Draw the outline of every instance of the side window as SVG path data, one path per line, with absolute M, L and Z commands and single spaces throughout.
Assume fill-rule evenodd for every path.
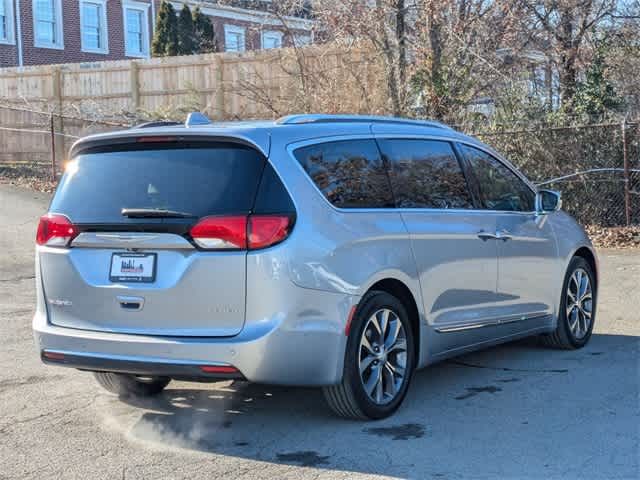
M 529 187 L 513 172 L 498 160 L 485 152 L 469 146 L 461 145 L 460 147 L 477 180 L 485 208 L 492 210 L 511 211 L 523 211 L 527 212 L 534 211 L 535 195 Z
M 438 208 L 443 209 L 450 208 L 467 209 L 473 208 L 473 202 L 461 167 L 450 144 L 442 141 L 398 139 L 384 139 L 378 141 L 383 155 L 389 163 L 389 175 L 397 207 L 402 208 Z
M 256 197 L 253 212 L 259 214 L 271 214 L 294 213 L 295 209 L 292 200 L 282 182 L 269 162 L 266 162 Z
M 379 208 L 392 206 L 393 202 L 387 175 L 374 140 L 351 140 L 317 144 L 295 150 L 293 154 L 320 190 L 331 203 L 337 207 L 346 208 Z

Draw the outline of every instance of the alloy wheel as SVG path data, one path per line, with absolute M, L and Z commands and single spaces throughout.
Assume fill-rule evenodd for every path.
M 593 308 L 593 292 L 589 276 L 585 270 L 581 268 L 577 268 L 571 276 L 567 287 L 566 302 L 566 315 L 568 322 L 569 328 L 575 339 L 580 340 L 584 338 L 589 332 L 592 320 Z
M 386 404 L 392 401 L 400 391 L 405 380 L 407 363 L 407 342 L 405 329 L 397 314 L 391 310 L 385 308 L 377 311 L 368 319 L 363 330 L 359 348 L 358 365 L 361 379 L 365 392 L 372 401 L 380 405 Z

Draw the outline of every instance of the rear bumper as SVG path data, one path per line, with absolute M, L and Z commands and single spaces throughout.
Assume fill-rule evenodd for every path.
M 346 342 L 344 327 L 351 306 L 358 302 L 355 296 L 309 290 L 306 301 L 286 315 L 282 312 L 261 320 L 246 323 L 241 333 L 233 337 L 219 338 L 191 337 L 163 337 L 101 332 L 60 327 L 48 323 L 46 313 L 39 310 L 32 321 L 37 350 L 61 353 L 64 358 L 52 359 L 43 358 L 44 363 L 96 371 L 107 371 L 176 377 L 203 378 L 229 378 L 218 374 L 204 375 L 200 367 L 204 365 L 234 366 L 242 377 L 251 382 L 286 385 L 314 386 L 335 384 L 341 380 Z

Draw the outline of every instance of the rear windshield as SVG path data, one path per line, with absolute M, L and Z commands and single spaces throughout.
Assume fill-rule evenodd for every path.
M 122 209 L 163 209 L 186 213 L 198 217 L 217 214 L 248 213 L 252 208 L 265 160 L 258 152 L 248 147 L 231 143 L 195 142 L 186 147 L 178 143 L 121 145 L 107 149 L 87 151 L 76 156 L 65 172 L 50 207 L 50 211 L 67 215 L 73 223 L 81 224 L 118 223 L 135 223 L 141 220 L 122 216 Z

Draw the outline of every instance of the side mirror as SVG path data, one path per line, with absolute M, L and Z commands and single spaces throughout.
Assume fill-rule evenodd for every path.
M 560 192 L 549 190 L 539 190 L 536 195 L 536 212 L 539 214 L 545 214 L 554 212 L 560 210 L 562 203 L 561 196 Z

